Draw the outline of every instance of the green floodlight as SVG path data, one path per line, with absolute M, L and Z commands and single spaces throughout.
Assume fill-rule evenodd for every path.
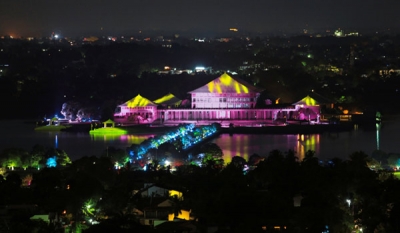
M 127 131 L 123 129 L 118 128 L 114 128 L 108 127 L 106 128 L 101 128 L 90 130 L 89 133 L 93 135 L 122 135 L 127 133 Z
M 395 172 L 393 173 L 394 177 L 396 177 L 398 179 L 400 179 L 400 172 Z

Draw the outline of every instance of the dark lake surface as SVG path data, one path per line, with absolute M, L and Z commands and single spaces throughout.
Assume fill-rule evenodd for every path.
M 321 161 L 336 157 L 347 159 L 350 154 L 356 151 L 363 151 L 370 155 L 377 149 L 381 150 L 387 153 L 400 153 L 400 115 L 395 116 L 385 117 L 383 123 L 379 124 L 372 123 L 365 125 L 355 126 L 353 130 L 344 132 L 334 133 L 311 134 L 307 135 L 297 134 L 293 135 L 253 134 L 223 134 L 211 141 L 215 143 L 223 150 L 225 162 L 229 162 L 233 156 L 241 156 L 247 160 L 249 156 L 255 153 L 262 156 L 268 155 L 270 151 L 277 149 L 285 152 L 290 149 L 295 151 L 301 160 L 307 150 L 314 150 Z M 154 133 L 144 134 L 132 134 L 120 136 L 94 136 L 87 133 L 59 132 L 38 132 L 34 130 L 34 124 L 25 122 L 20 120 L 12 121 L 0 121 L 0 151 L 6 148 L 14 147 L 29 150 L 36 144 L 59 148 L 66 151 L 72 160 L 78 159 L 84 156 L 99 156 L 105 151 L 107 147 L 125 148 L 135 144 L 139 144 L 144 140 L 155 135 Z

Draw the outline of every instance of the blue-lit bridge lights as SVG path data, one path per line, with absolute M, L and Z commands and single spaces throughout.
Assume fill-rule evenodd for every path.
M 138 160 L 144 156 L 150 149 L 157 149 L 161 145 L 165 143 L 179 140 L 182 145 L 183 150 L 187 149 L 191 147 L 216 133 L 218 130 L 217 126 L 213 124 L 213 125 L 195 127 L 195 124 L 190 124 L 186 125 L 182 125 L 177 129 L 173 131 L 168 132 L 163 135 L 158 136 L 153 138 L 150 138 L 141 143 L 134 151 L 130 151 L 129 154 L 134 160 Z

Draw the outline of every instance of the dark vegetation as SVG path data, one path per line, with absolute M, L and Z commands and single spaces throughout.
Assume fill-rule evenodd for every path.
M 73 46 L 65 40 L 56 41 L 40 40 L 27 41 L 14 39 L 0 39 L 0 98 L 5 113 L 0 118 L 23 118 L 42 117 L 46 114 L 59 114 L 62 103 L 69 102 L 78 102 L 84 106 L 90 106 L 106 119 L 111 115 L 115 106 L 139 94 L 150 99 L 158 98 L 170 92 L 182 99 L 187 98 L 187 92 L 203 85 L 217 76 L 217 74 L 177 75 L 157 75 L 156 72 L 163 69 L 166 65 L 180 69 L 192 69 L 199 64 L 211 68 L 217 73 L 229 70 L 238 72 L 240 77 L 264 89 L 267 96 L 278 98 L 285 103 L 291 103 L 298 100 L 312 90 L 330 99 L 339 106 L 352 110 L 381 109 L 384 113 L 396 111 L 399 101 L 400 80 L 395 73 L 379 75 L 379 70 L 399 69 L 399 36 L 375 36 L 340 38 L 329 37 L 323 38 L 299 37 L 289 38 L 235 38 L 226 43 L 214 40 L 204 43 L 200 43 L 186 39 L 175 39 L 170 40 L 171 48 L 162 47 L 162 42 L 155 41 L 128 43 L 111 42 Z
M 384 161 L 391 165 L 397 164 L 398 156 L 376 153 L 372 158 L 361 152 L 355 152 L 345 161 L 334 159 L 322 165 L 311 151 L 300 162 L 293 152 L 272 151 L 265 157 L 254 155 L 247 161 L 239 157 L 233 158 L 231 164 L 221 164 L 219 149 L 211 146 L 208 151 L 204 151 L 204 166 L 200 167 L 188 161 L 184 162 L 173 171 L 154 160 L 147 171 L 136 170 L 129 166 L 116 170 L 113 164 L 126 155 L 125 151 L 112 148 L 99 157 L 85 157 L 60 167 L 44 168 L 44 161 L 56 153 L 66 161 L 68 157 L 61 151 L 39 149 L 28 153 L 14 148 L 2 152 L 2 175 L 0 179 L 0 206 L 33 205 L 36 213 L 58 213 L 73 231 L 100 232 L 161 232 L 140 225 L 138 217 L 133 214 L 132 209 L 142 209 L 151 204 L 152 198 L 137 198 L 132 191 L 142 188 L 144 183 L 158 183 L 183 191 L 184 200 L 171 200 L 174 204 L 174 212 L 180 208 L 191 209 L 201 232 L 209 226 L 218 226 L 221 232 L 256 232 L 276 226 L 286 226 L 288 232 L 349 232 L 362 227 L 364 232 L 400 232 L 399 190 L 400 184 L 391 171 L 383 170 L 379 164 Z M 114 43 L 71 46 L 65 41 L 28 41 L 5 39 L 0 40 L 0 98 L 3 109 L 1 118 L 34 118 L 59 113 L 62 103 L 70 101 L 95 107 L 103 118 L 110 117 L 115 106 L 139 94 L 152 100 L 170 92 L 183 99 L 188 91 L 205 84 L 216 76 L 204 74 L 158 75 L 154 73 L 167 65 L 184 69 L 191 68 L 199 64 L 212 67 L 216 71 L 239 70 L 239 76 L 251 83 L 266 89 L 265 95 L 272 95 L 288 103 L 298 100 L 312 89 L 335 102 L 340 107 L 358 110 L 381 109 L 383 113 L 394 112 L 398 109 L 400 80 L 395 73 L 379 76 L 379 69 L 399 69 L 399 37 L 321 38 L 298 37 L 290 38 L 269 38 L 235 39 L 227 43 L 213 41 L 202 44 L 187 40 L 172 42 L 172 48 L 165 48 L 156 43 Z M 33 211 L 18 211 L 0 224 L 9 232 L 61 232 L 60 225 L 29 221 Z M 88 227 L 85 221 L 94 217 L 100 224 Z M 19 170 L 12 170 L 11 160 L 20 166 Z M 250 65 L 244 69 L 238 69 L 244 62 Z M 297 208 L 294 204 L 294 198 L 302 203 Z M 33 164 L 42 166 L 39 171 Z M 332 66 L 339 69 L 331 72 Z
M 253 154 L 247 161 L 240 157 L 233 157 L 230 164 L 224 165 L 217 162 L 220 151 L 210 145 L 209 155 L 214 158 L 204 162 L 202 167 L 187 163 L 179 165 L 173 173 L 166 167 L 155 165 L 156 161 L 151 164 L 152 169 L 146 171 L 134 170 L 128 166 L 116 170 L 113 166 L 118 150 L 113 150 L 99 157 L 84 157 L 67 166 L 37 170 L 8 170 L 0 178 L 0 206 L 20 204 L 35 205 L 35 211 L 43 213 L 57 213 L 64 221 L 68 230 L 88 232 L 166 232 L 161 229 L 140 225 L 140 216 L 134 215 L 133 209 L 143 209 L 157 198 L 136 196 L 133 191 L 142 188 L 144 183 L 156 183 L 183 192 L 184 199 L 170 199 L 174 204 L 171 210 L 177 212 L 181 209 L 190 209 L 192 217 L 196 219 L 197 232 L 206 232 L 207 227 L 218 226 L 220 232 L 263 232 L 263 227 L 270 230 L 275 226 L 286 226 L 286 232 L 321 232 L 327 229 L 331 232 L 349 233 L 362 228 L 364 232 L 398 232 L 400 227 L 397 221 L 400 216 L 399 208 L 400 202 L 399 193 L 400 181 L 389 171 L 370 168 L 381 163 L 362 152 L 355 152 L 345 161 L 335 158 L 322 165 L 311 150 L 307 152 L 304 159 L 300 161 L 293 151 L 282 152 L 276 150 L 272 151 L 265 157 Z M 40 221 L 28 220 L 32 213 L 17 211 L 5 222 L 10 232 L 62 232 L 61 224 L 45 224 Z M 88 224 L 89 219 L 94 219 L 100 223 L 96 225 Z M 377 159 L 384 159 L 385 155 L 375 155 Z

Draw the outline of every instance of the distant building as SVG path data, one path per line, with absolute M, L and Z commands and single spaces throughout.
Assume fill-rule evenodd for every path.
M 114 115 L 114 120 L 117 122 L 125 121 L 138 124 L 149 123 L 154 121 L 154 117 L 157 112 L 157 104 L 156 104 L 138 94 L 137 96 L 128 101 L 121 105 L 117 106 Z
M 197 66 L 196 68 L 195 66 L 194 72 L 199 73 L 203 72 L 206 73 L 212 73 L 212 68 L 210 67 Z
M 355 37 L 359 36 L 359 33 L 357 32 L 350 32 L 346 33 L 341 29 L 340 28 L 334 32 L 334 36 L 339 37 L 344 37 L 353 36 L 357 36 Z
M 9 64 L 0 64 L 0 77 L 4 75 L 8 69 L 9 68 Z
M 383 77 L 387 77 L 393 75 L 400 75 L 400 69 L 381 69 L 383 70 L 379 70 L 379 75 Z
M 299 102 L 293 104 L 279 105 L 266 104 L 265 100 L 259 102 L 264 102 L 263 107 L 257 105 L 260 95 L 263 90 L 248 83 L 238 78 L 234 78 L 225 73 L 201 87 L 189 92 L 191 96 L 190 103 L 180 100 L 171 94 L 162 97 L 156 100 L 151 101 L 139 95 L 121 105 L 117 106 L 114 116 L 115 121 L 122 124 L 146 124 L 155 123 L 176 125 L 182 123 L 187 123 L 208 124 L 214 122 L 219 122 L 223 125 L 232 123 L 237 124 L 259 124 L 261 125 L 267 121 L 275 121 L 278 119 L 294 119 L 299 120 L 302 113 L 304 115 L 303 119 L 310 120 L 316 120 L 320 114 L 318 102 L 306 101 L 300 104 Z
M 166 66 L 165 65 L 164 70 L 160 70 L 156 73 L 160 75 L 164 75 L 171 74 L 171 75 L 178 74 L 184 74 L 182 73 L 192 74 L 193 72 L 193 70 L 188 69 L 184 69 L 172 68 L 168 66 Z

